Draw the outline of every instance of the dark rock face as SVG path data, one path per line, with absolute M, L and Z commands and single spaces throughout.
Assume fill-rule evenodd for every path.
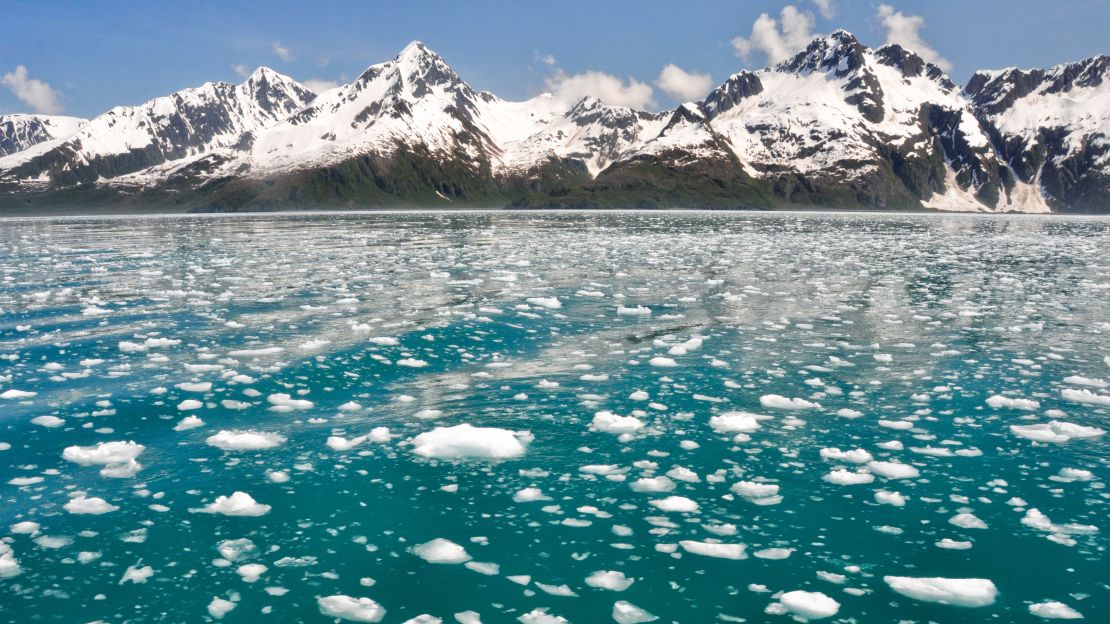
M 1066 94 L 1073 90 L 1097 87 L 1110 77 L 1110 56 L 1100 55 L 1083 61 L 1059 66 L 1048 70 L 1026 70 L 1012 69 L 999 72 L 978 72 L 969 81 L 964 91 L 971 101 L 976 115 L 985 127 L 999 156 L 1022 182 L 1038 185 L 1043 191 L 1050 206 L 1059 211 L 1086 212 L 1110 212 L 1110 171 L 1105 163 L 1110 154 L 1106 136 L 1097 131 L 1088 135 L 1079 134 L 1077 129 L 1050 122 L 1046 125 L 1015 130 L 1014 124 L 1006 124 L 1007 114 L 1024 98 L 1040 94 L 1047 96 Z
M 16 153 L 34 145 L 54 138 L 49 129 L 41 120 L 30 116 L 21 115 L 17 116 L 5 116 L 0 116 L 0 156 Z
M 741 72 L 732 76 L 721 86 L 713 90 L 701 104 L 702 111 L 708 117 L 714 117 L 733 108 L 745 99 L 762 93 L 763 86 L 758 76 L 750 72 Z

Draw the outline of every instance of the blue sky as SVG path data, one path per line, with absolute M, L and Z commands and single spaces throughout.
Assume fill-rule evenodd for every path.
M 869 45 L 880 45 L 892 38 L 916 37 L 962 84 L 976 68 L 1045 66 L 1109 52 L 1110 0 L 884 0 L 797 0 L 789 3 L 758 0 L 564 0 L 557 2 L 468 0 L 335 2 L 327 0 L 208 2 L 146 0 L 142 2 L 62 2 L 46 0 L 9 0 L 3 3 L 4 35 L 0 40 L 0 112 L 31 112 L 35 108 L 90 118 L 116 105 L 129 105 L 211 80 L 240 81 L 238 73 L 263 65 L 316 85 L 347 81 L 372 64 L 393 57 L 406 43 L 417 38 L 442 55 L 468 83 L 510 99 L 522 99 L 550 89 L 601 90 L 607 98 L 659 109 L 720 82 L 739 69 L 760 67 L 801 37 L 845 27 Z M 665 66 L 677 66 L 660 77 Z

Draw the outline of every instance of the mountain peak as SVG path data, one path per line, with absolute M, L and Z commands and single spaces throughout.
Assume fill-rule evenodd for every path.
M 839 29 L 827 35 L 815 37 L 808 46 L 792 58 L 778 65 L 776 70 L 794 73 L 825 71 L 833 70 L 838 77 L 842 77 L 864 65 L 864 53 L 867 49 L 856 37 L 846 30 Z

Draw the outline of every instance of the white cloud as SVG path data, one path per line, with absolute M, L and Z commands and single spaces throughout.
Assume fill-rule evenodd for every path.
M 688 72 L 673 64 L 668 64 L 662 70 L 655 84 L 665 92 L 677 100 L 684 101 L 690 101 L 699 99 L 705 96 L 712 86 L 712 78 L 709 74 Z
M 20 64 L 14 71 L 4 74 L 0 80 L 0 84 L 8 88 L 20 101 L 29 106 L 37 113 L 44 114 L 57 114 L 63 112 L 64 107 L 61 101 L 61 94 L 45 82 L 37 79 L 30 78 L 26 67 Z
M 552 54 L 547 54 L 541 55 L 537 50 L 534 54 L 535 61 L 539 62 L 547 66 L 552 67 L 556 66 L 557 62 L 556 57 Z
M 290 50 L 279 42 L 275 40 L 271 45 L 273 52 L 282 60 L 287 62 L 293 60 L 293 56 Z
M 882 4 L 878 10 L 878 16 L 883 26 L 886 30 L 886 44 L 895 43 L 916 53 L 928 62 L 932 63 L 946 72 L 952 70 L 952 64 L 937 51 L 924 41 L 920 34 L 920 30 L 925 26 L 925 20 L 922 16 L 906 15 L 887 4 Z
M 651 108 L 654 104 L 652 86 L 629 77 L 626 81 L 606 73 L 591 70 L 579 74 L 569 75 L 560 69 L 546 80 L 549 91 L 556 97 L 568 103 L 573 103 L 588 95 L 595 96 L 605 104 L 617 106 L 625 106 L 637 109 Z
M 233 71 L 241 78 L 245 78 L 250 75 L 251 71 L 246 65 L 240 64 L 236 64 L 232 66 Z
M 333 89 L 339 86 L 338 82 L 331 80 L 314 78 L 303 81 L 303 85 L 309 90 L 317 94 Z
M 813 2 L 817 7 L 822 16 L 829 19 L 835 16 L 837 12 L 833 2 L 833 0 L 813 0 Z
M 773 65 L 788 59 L 809 44 L 813 36 L 815 17 L 811 12 L 801 11 L 792 5 L 787 5 L 780 11 L 781 29 L 778 21 L 763 12 L 753 25 L 749 37 L 737 37 L 731 40 L 737 55 L 747 63 L 751 63 L 760 54 L 764 55 L 768 64 Z

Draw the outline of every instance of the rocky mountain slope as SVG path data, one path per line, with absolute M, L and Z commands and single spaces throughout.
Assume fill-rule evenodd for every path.
M 25 114 L 0 115 L 0 157 L 25 150 L 37 144 L 65 137 L 71 135 L 81 128 L 88 120 L 73 117 Z
M 417 41 L 391 60 L 370 67 L 352 82 L 316 96 L 291 79 L 263 67 L 242 84 L 210 83 L 134 107 L 116 108 L 73 130 L 15 143 L 0 160 L 0 208 L 26 209 L 61 204 L 103 208 L 147 206 L 181 210 L 220 210 L 387 206 L 642 207 L 746 208 L 805 207 L 1047 212 L 1110 212 L 1110 61 L 1104 56 L 1046 70 L 978 72 L 963 90 L 936 67 L 896 44 L 872 50 L 843 30 L 816 39 L 790 59 L 772 68 L 737 73 L 702 99 L 658 114 L 605 105 L 594 97 L 567 103 L 547 93 L 523 102 L 510 102 L 470 87 L 436 54 Z

